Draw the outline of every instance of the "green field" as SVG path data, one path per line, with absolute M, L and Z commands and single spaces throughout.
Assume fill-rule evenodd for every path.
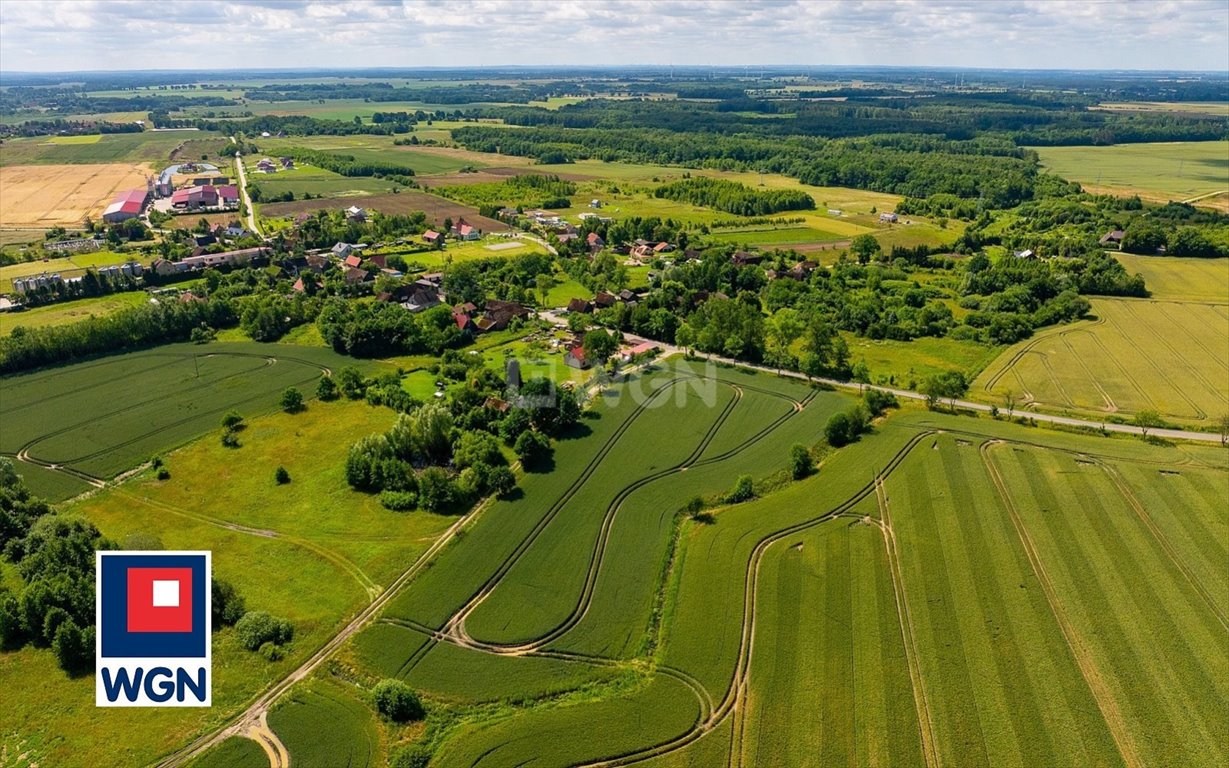
M 10 335 L 16 327 L 33 328 L 56 326 L 76 322 L 84 318 L 111 314 L 120 310 L 148 302 L 149 296 L 141 290 L 105 296 L 51 304 L 17 312 L 8 312 L 0 313 L 0 337 Z
M 307 194 L 317 197 L 348 197 L 388 193 L 401 186 L 397 183 L 372 177 L 347 177 L 324 169 L 302 165 L 293 170 L 279 172 L 272 174 L 256 173 L 254 163 L 248 163 L 247 171 L 249 183 L 259 187 L 264 200 L 271 199 L 290 191 L 297 199 L 301 199 Z M 190 217 L 194 222 L 197 217 Z
M 0 712 L 0 745 L 12 734 L 48 734 L 43 750 L 34 753 L 46 765 L 81 766 L 147 764 L 227 717 L 264 687 L 287 674 L 403 570 L 453 521 L 424 512 L 394 513 L 382 508 L 375 497 L 347 489 L 342 468 L 347 448 L 357 435 L 387 430 L 395 415 L 360 402 L 313 403 L 303 412 L 250 418 L 238 449 L 226 449 L 213 435 L 164 457 L 172 478 L 161 482 L 148 472 L 118 487 L 100 491 L 68 507 L 68 513 L 84 515 L 114 542 L 136 533 L 157 536 L 168 549 L 212 549 L 215 575 L 234 584 L 251 608 L 290 618 L 297 632 L 286 658 L 273 664 L 239 646 L 230 628 L 214 635 L 213 709 L 135 709 L 103 711 L 93 707 L 92 677 L 70 679 L 58 670 L 50 650 L 30 648 L 0 656 L 0 682 L 14 690 L 37 686 L 41 696 Z M 224 745 L 203 765 L 235 765 L 241 747 Z M 272 478 L 277 465 L 288 468 L 291 483 L 280 487 Z M 127 733 L 121 745 L 112 738 L 116 727 Z
M 378 738 L 369 708 L 326 685 L 319 683 L 309 687 L 300 688 L 268 716 L 270 728 L 278 735 L 292 755 L 293 764 L 305 768 L 364 768 L 377 766 Z M 323 741 L 318 737 L 325 732 L 330 737 Z
M 146 162 L 157 166 L 168 161 L 171 151 L 184 141 L 213 137 L 217 135 L 201 131 L 180 130 L 121 134 L 104 134 L 95 141 L 51 141 L 44 137 L 7 139 L 0 148 L 0 165 L 113 163 L 126 162 Z
M 673 511 L 689 494 L 724 488 L 734 466 L 771 468 L 781 446 L 842 398 L 809 401 L 799 414 L 789 400 L 806 390 L 775 379 L 722 371 L 721 395 L 710 404 L 654 408 L 646 424 L 629 402 L 601 408 L 588 436 L 547 475 L 526 477 L 524 499 L 496 504 L 361 636 L 345 659 L 373 676 L 402 676 L 429 696 L 454 724 L 431 738 L 440 765 L 570 765 L 624 756 L 656 765 L 1218 765 L 1229 757 L 1221 739 L 1229 718 L 1217 704 L 1229 694 L 1229 580 L 1219 566 L 1229 554 L 1223 486 L 1229 477 L 1223 453 L 1213 448 L 1154 448 L 1135 441 L 1080 437 L 915 411 L 896 415 L 864 441 L 829 456 L 816 476 L 746 504 L 717 509 L 714 524 L 683 523 L 677 555 L 669 557 Z M 609 677 L 610 665 L 647 664 L 656 674 Z M 675 401 L 664 372 L 648 378 L 662 388 L 662 403 Z M 450 639 L 441 643 L 422 633 L 443 627 Z M 603 724 L 582 741 L 564 735 Z M 765 440 L 748 443 L 748 437 L 774 423 Z M 654 429 L 666 437 L 639 451 Z M 332 703 L 312 715 L 323 723 Z
M 161 452 L 177 446 L 217 427 L 221 415 L 232 408 L 253 415 L 274 410 L 279 393 L 288 386 L 298 386 L 310 394 L 323 370 L 338 369 L 349 362 L 326 349 L 286 345 L 222 344 L 214 346 L 174 345 L 0 379 L 0 418 L 7 424 L 0 437 L 0 453 L 28 455 L 34 463 L 55 463 L 92 477 L 109 478 Z
M 1217 259 L 1141 256 L 1123 253 L 1114 253 L 1116 257 L 1130 273 L 1138 273 L 1143 276 L 1153 298 L 1180 301 L 1229 304 L 1229 259 Z
M 1178 142 L 1131 144 L 1097 147 L 1042 147 L 1036 148 L 1046 169 L 1060 176 L 1078 182 L 1094 191 L 1109 191 L 1122 194 L 1139 194 L 1142 198 L 1164 202 L 1168 200 L 1184 200 L 1208 194 L 1229 192 L 1229 142 Z

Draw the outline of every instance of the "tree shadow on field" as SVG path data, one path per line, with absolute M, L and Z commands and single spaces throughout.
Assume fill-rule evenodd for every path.
M 575 440 L 590 436 L 594 432 L 588 424 L 578 423 L 557 434 L 558 441 Z
M 498 498 L 503 501 L 518 501 L 524 498 L 525 494 L 523 489 L 518 485 L 508 492 L 499 496 Z
M 556 463 L 553 450 L 540 457 L 530 465 L 522 463 L 522 467 L 527 474 L 546 474 L 554 471 Z

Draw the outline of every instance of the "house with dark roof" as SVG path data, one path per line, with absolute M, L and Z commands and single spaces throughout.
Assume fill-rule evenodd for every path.
M 1125 234 L 1123 230 L 1119 229 L 1115 229 L 1106 233 L 1099 239 L 1099 243 L 1103 246 L 1106 246 L 1112 244 L 1120 247 Z
M 572 298 L 567 306 L 567 311 L 570 313 L 580 313 L 584 314 L 591 313 L 593 310 L 592 304 L 587 300 L 580 298 Z
M 596 294 L 592 304 L 599 308 L 609 308 L 614 306 L 617 301 L 617 297 L 609 292 L 603 291 Z
M 738 251 L 732 255 L 731 260 L 734 265 L 739 266 L 757 265 L 763 261 L 764 257 L 762 254 L 752 253 L 745 251 Z
M 490 328 L 483 328 L 479 321 L 479 330 L 502 330 L 507 328 L 513 319 L 529 317 L 532 313 L 529 309 L 518 303 L 491 299 L 486 302 L 486 309 L 483 319 L 491 322 Z
M 356 285 L 368 282 L 370 281 L 370 276 L 368 272 L 360 268 L 350 267 L 345 269 L 343 276 L 344 282 L 348 285 Z

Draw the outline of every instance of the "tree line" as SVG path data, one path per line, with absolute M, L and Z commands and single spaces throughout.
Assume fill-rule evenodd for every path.
M 654 192 L 655 197 L 706 207 L 741 216 L 765 216 L 783 211 L 800 210 L 813 210 L 816 204 L 811 196 L 800 190 L 757 190 L 734 181 L 701 177 L 695 177 L 669 183 L 658 187 Z

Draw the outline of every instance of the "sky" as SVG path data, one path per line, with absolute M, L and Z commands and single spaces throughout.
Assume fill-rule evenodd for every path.
M 735 64 L 940 66 L 1037 69 L 1144 69 L 1229 71 L 1229 0 L 982 0 L 670 0 L 665 2 L 600 0 L 204 0 L 3 0 L 0 4 L 0 71 L 82 71 L 160 69 L 327 68 L 533 65 Z

